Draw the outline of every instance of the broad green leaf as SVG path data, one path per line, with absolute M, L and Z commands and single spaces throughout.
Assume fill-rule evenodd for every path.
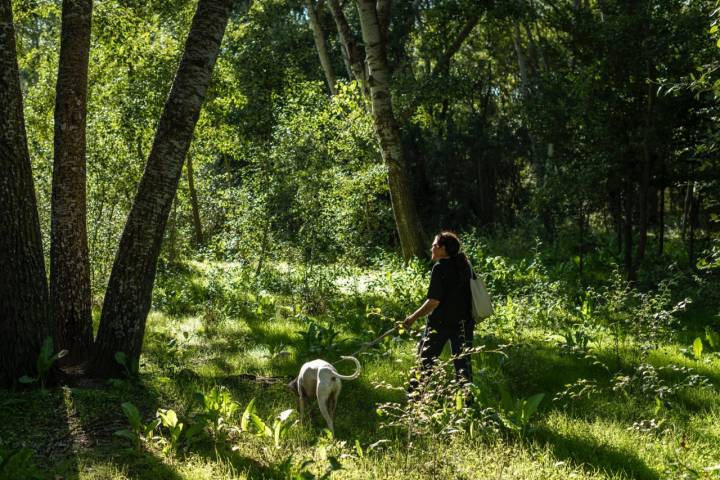
M 137 442 L 137 436 L 135 433 L 128 430 L 119 430 L 114 432 L 114 435 L 120 437 L 125 438 L 133 442 Z
M 528 420 L 534 414 L 545 395 L 544 393 L 539 393 L 532 396 L 527 399 L 525 407 L 526 417 Z
M 248 430 L 250 420 L 255 411 L 255 399 L 253 398 L 248 404 L 243 414 L 241 419 L 241 423 L 240 427 L 243 432 Z
M 133 428 L 138 431 L 142 429 L 142 423 L 141 416 L 137 408 L 130 402 L 125 402 L 121 404 L 121 407 Z
M 706 332 L 705 338 L 712 349 L 716 350 L 720 350 L 720 334 L 719 334 L 708 327 L 706 327 L 705 334 Z
M 172 428 L 178 426 L 178 419 L 177 415 L 175 411 L 171 409 L 160 409 L 156 412 L 162 421 L 163 426 L 173 429 Z
M 253 413 L 250 415 L 250 419 L 253 424 L 256 428 L 258 432 L 257 433 L 261 435 L 266 435 L 264 436 L 272 437 L 273 433 L 266 423 L 257 415 Z
M 698 360 L 701 358 L 703 350 L 703 345 L 702 341 L 700 337 L 698 337 L 694 340 L 693 345 L 693 354 L 696 360 Z

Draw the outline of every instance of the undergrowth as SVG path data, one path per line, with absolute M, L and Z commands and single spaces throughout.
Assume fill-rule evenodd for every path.
M 269 263 L 259 272 L 245 265 L 200 261 L 160 267 L 139 375 L 111 380 L 106 384 L 2 393 L 0 406 L 0 479 L 39 478 L 348 478 L 720 478 L 720 320 L 700 295 L 712 286 L 712 277 L 670 268 L 647 289 L 629 285 L 611 264 L 590 276 L 603 279 L 581 285 L 537 245 L 532 254 L 521 259 L 487 254 L 498 247 L 470 240 L 467 250 L 493 294 L 496 315 L 476 327 L 475 348 L 469 352 L 475 374 L 472 386 L 455 383 L 447 352 L 416 398 L 408 402 L 405 392 L 414 364 L 418 330 L 387 337 L 358 356 L 364 367 L 361 379 L 344 383 L 336 421 L 337 439 L 331 439 L 316 408 L 304 424 L 296 416 L 294 399 L 284 386 L 306 360 L 320 357 L 334 363 L 390 328 L 423 300 L 430 267 L 420 261 L 404 265 L 392 256 L 379 256 L 370 268 Z

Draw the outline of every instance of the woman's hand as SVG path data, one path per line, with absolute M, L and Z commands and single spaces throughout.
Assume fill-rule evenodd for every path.
M 407 329 L 409 329 L 416 320 L 416 318 L 413 313 L 412 315 L 408 315 L 403 322 L 403 326 Z

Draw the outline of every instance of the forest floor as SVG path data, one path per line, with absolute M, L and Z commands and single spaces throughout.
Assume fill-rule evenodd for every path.
M 468 478 L 564 479 L 569 478 L 720 478 L 720 345 L 711 346 L 718 326 L 717 312 L 691 309 L 675 314 L 679 326 L 674 334 L 656 337 L 651 348 L 639 336 L 601 325 L 589 310 L 562 329 L 526 320 L 532 294 L 496 299 L 496 315 L 476 328 L 475 344 L 485 348 L 473 356 L 477 402 L 467 406 L 457 397 L 441 399 L 431 395 L 417 405 L 407 405 L 403 389 L 414 362 L 416 339 L 407 333 L 387 339 L 358 357 L 364 367 L 360 379 L 343 383 L 336 422 L 337 440 L 330 440 L 316 406 L 309 424 L 298 424 L 295 414 L 282 421 L 277 416 L 297 405 L 285 384 L 306 360 L 321 357 L 335 363 L 344 374 L 354 369 L 352 362 L 336 361 L 387 329 L 422 297 L 423 273 L 390 269 L 362 282 L 362 288 L 345 285 L 334 290 L 326 278 L 341 278 L 340 272 L 314 273 L 312 289 L 249 290 L 237 266 L 189 264 L 185 270 L 162 273 L 157 284 L 139 376 L 95 384 L 30 391 L 3 391 L 0 397 L 0 456 L 30 450 L 34 456 L 16 462 L 14 475 L 0 457 L 0 478 L 99 479 L 340 478 Z M 170 421 L 135 442 L 115 432 L 132 429 L 122 406 L 128 401 L 137 407 L 144 425 L 172 409 L 184 426 L 179 428 Z M 536 412 L 530 406 L 534 395 L 544 394 Z M 204 427 L 199 435 L 186 434 L 192 425 Z

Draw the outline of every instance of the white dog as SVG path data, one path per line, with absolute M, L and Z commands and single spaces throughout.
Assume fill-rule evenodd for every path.
M 351 375 L 340 375 L 332 364 L 320 359 L 314 360 L 306 363 L 301 367 L 298 377 L 287 385 L 299 398 L 299 409 L 301 420 L 304 415 L 305 400 L 317 397 L 319 408 L 331 432 L 335 436 L 333 421 L 337 404 L 337 400 L 341 390 L 341 380 L 353 380 L 359 377 L 361 370 L 361 365 L 355 357 L 349 356 L 344 356 L 340 358 L 351 360 L 356 363 L 356 371 Z

